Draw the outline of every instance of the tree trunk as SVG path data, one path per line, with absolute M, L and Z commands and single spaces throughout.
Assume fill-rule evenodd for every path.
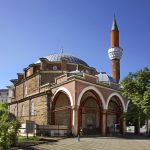
M 140 118 L 136 120 L 135 125 L 135 134 L 140 134 Z
M 149 128 L 148 125 L 149 127 L 148 122 L 148 118 L 146 121 L 146 134 L 150 133 L 149 132 Z

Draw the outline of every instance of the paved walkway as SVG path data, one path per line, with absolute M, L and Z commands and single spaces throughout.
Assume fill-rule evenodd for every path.
M 79 143 L 77 139 L 78 138 L 71 138 L 63 139 L 53 142 L 49 142 L 42 144 L 40 144 L 26 149 L 43 150 L 150 150 L 150 139 L 129 139 L 121 138 L 105 137 L 107 138 L 101 137 L 91 137 L 89 138 L 81 138 Z

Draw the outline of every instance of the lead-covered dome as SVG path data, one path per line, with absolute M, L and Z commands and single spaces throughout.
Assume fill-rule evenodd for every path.
M 107 83 L 115 83 L 116 84 L 117 83 L 115 79 L 107 74 L 105 73 L 107 72 L 101 72 L 98 74 L 98 78 L 100 82 Z
M 89 68 L 89 65 L 87 63 L 80 59 L 71 55 L 66 54 L 63 53 L 59 54 L 51 54 L 45 57 L 42 58 L 46 58 L 51 62 L 60 62 L 63 58 L 68 60 L 69 63 L 80 64 L 85 65 L 83 66 L 88 66 Z M 39 61 L 41 60 L 37 61 L 37 63 L 41 62 Z

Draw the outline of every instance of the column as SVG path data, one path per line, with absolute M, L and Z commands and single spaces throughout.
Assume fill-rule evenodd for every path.
M 123 135 L 125 135 L 127 131 L 126 128 L 126 118 L 124 116 L 123 121 Z
M 72 133 L 73 135 L 77 135 L 78 133 L 78 106 L 72 106 Z
M 47 91 L 47 99 L 46 97 L 47 101 L 46 99 L 47 103 L 47 124 L 50 124 L 51 122 L 51 97 L 52 95 L 50 90 L 48 93 Z
M 107 111 L 107 110 L 104 109 L 102 113 L 102 136 L 106 136 L 106 127 L 107 123 L 105 122 L 107 122 L 106 118 L 107 119 L 106 117 L 107 113 L 106 115 Z

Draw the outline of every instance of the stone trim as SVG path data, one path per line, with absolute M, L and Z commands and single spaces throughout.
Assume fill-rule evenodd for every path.
M 121 95 L 115 92 L 111 94 L 110 94 L 106 102 L 106 107 L 105 108 L 107 111 L 109 102 L 113 96 L 117 96 L 121 102 L 123 108 L 123 112 L 126 112 L 126 109 L 124 101 Z
M 128 100 L 126 105 L 125 112 L 127 112 L 130 101 L 131 100 Z
M 61 87 L 55 92 L 53 97 L 52 100 L 53 101 L 54 100 L 56 95 L 57 95 L 57 93 L 61 91 L 65 92 L 68 96 L 70 101 L 71 106 L 73 106 L 73 99 L 71 94 L 69 90 L 66 88 L 62 86 L 63 87 Z
M 80 106 L 80 102 L 82 98 L 82 97 L 86 91 L 92 90 L 96 92 L 96 95 L 97 93 L 99 97 L 102 102 L 103 108 L 104 110 L 105 106 L 105 102 L 104 98 L 102 94 L 97 88 L 92 86 L 87 86 L 89 87 L 84 88 L 81 92 L 78 97 L 77 105 Z

